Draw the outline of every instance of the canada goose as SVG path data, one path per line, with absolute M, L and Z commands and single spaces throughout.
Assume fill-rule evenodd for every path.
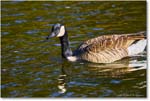
M 83 42 L 76 50 L 72 52 L 70 47 L 69 45 L 68 34 L 64 25 L 57 23 L 59 24 L 54 24 L 52 27 L 51 34 L 46 38 L 48 39 L 52 37 L 59 37 L 61 45 L 62 57 L 68 59 L 66 60 L 72 61 L 83 60 L 96 63 L 110 63 L 121 59 L 125 57 L 134 55 L 144 51 L 147 42 L 146 41 L 146 32 L 144 31 L 136 33 L 129 34 L 113 35 L 104 35 L 94 38 L 88 40 Z

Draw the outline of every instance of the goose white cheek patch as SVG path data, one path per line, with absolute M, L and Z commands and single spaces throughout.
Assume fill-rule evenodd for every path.
M 59 34 L 58 33 L 57 37 L 60 37 L 64 35 L 65 34 L 65 30 L 64 26 L 61 26 Z

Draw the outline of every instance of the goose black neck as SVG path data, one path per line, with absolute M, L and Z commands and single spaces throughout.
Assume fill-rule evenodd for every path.
M 67 58 L 68 56 L 72 56 L 72 52 L 70 48 L 69 43 L 68 34 L 66 30 L 64 36 L 60 37 L 60 41 L 61 45 L 62 56 L 63 58 Z

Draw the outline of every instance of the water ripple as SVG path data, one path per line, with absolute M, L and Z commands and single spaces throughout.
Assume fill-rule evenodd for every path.
M 15 23 L 19 24 L 27 22 L 27 21 L 23 19 L 21 20 L 15 20 Z
M 39 30 L 28 30 L 28 31 L 24 33 L 31 35 L 39 32 Z
M 104 30 L 104 28 L 93 28 L 93 30 Z
M 62 45 L 60 44 L 54 44 L 52 45 L 60 47 Z
M 1 22 L 1 26 L 4 27 L 10 26 L 10 23 L 8 23 L 2 24 Z
M 53 5 L 46 3 L 44 4 L 43 5 L 43 6 L 48 7 Z
M 41 16 L 39 16 L 35 18 L 37 21 L 43 21 L 45 19 Z
M 8 32 L 1 32 L 2 35 L 8 35 L 10 33 Z
M 38 81 L 43 79 L 42 78 L 35 78 L 34 81 Z
M 19 63 L 23 63 L 36 59 L 34 58 L 27 58 L 25 59 L 21 60 L 17 60 L 14 62 L 18 64 Z
M 70 92 L 66 93 L 67 94 L 63 97 L 72 97 L 74 93 L 75 92 Z
M 15 87 L 20 85 L 14 82 L 9 82 L 11 83 L 3 84 L 1 85 L 1 89 L 3 89 L 9 87 Z
M 15 17 L 18 16 L 24 16 L 26 14 L 22 13 L 18 13 L 14 14 L 2 15 L 2 17 L 11 16 Z
M 67 84 L 71 85 L 84 86 L 96 86 L 100 84 L 91 83 L 81 82 L 80 82 L 72 81 Z
M 111 80 L 110 83 L 114 84 L 118 84 L 122 82 L 119 80 Z
M 103 89 L 103 95 L 101 96 L 110 96 L 113 92 L 113 91 L 109 89 L 105 89 L 104 91 Z

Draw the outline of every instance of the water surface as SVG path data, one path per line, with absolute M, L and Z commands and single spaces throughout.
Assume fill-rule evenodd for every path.
M 1 14 L 1 33 L 2 41 L 1 49 L 2 47 L 1 64 L 1 85 L 2 97 L 71 97 L 138 97 L 146 97 L 147 82 L 146 79 L 146 52 L 109 64 L 99 64 L 79 62 L 73 63 L 67 61 L 62 59 L 61 56 L 59 40 L 56 38 L 45 41 L 46 36 L 49 34 L 51 26 L 56 23 L 61 23 L 65 24 L 67 28 L 72 49 L 75 49 L 81 42 L 90 38 L 96 37 L 100 35 L 109 34 L 131 33 L 146 30 L 146 2 L 27 2 L 21 1 L 19 2 L 15 1 L 9 2 L 2 2 Z

